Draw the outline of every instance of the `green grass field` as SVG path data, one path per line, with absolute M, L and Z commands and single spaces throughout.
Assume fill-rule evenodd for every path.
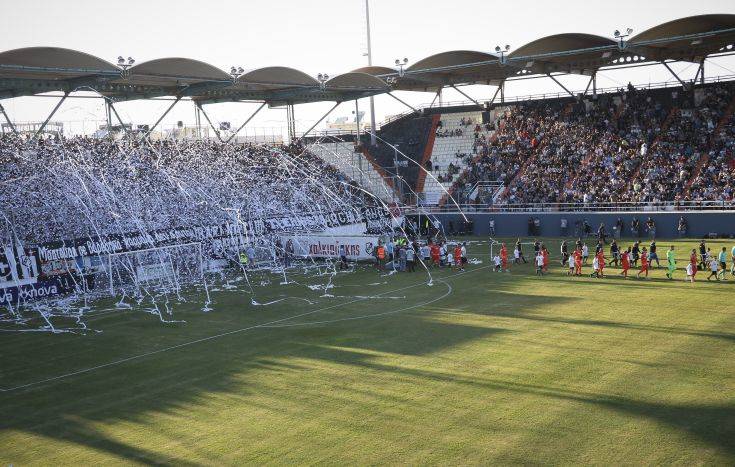
M 99 303 L 89 325 L 99 331 L 83 334 L 0 333 L 0 464 L 285 464 L 407 464 L 735 464 L 735 282 L 686 284 L 681 268 L 676 281 L 665 280 L 663 268 L 653 272 L 651 280 L 570 278 L 556 262 L 549 276 L 536 277 L 530 264 L 513 268 L 510 274 L 490 272 L 487 243 L 471 244 L 469 256 L 483 260 L 463 273 L 435 270 L 433 287 L 426 286 L 426 273 L 406 273 L 385 277 L 366 267 L 353 274 L 338 274 L 329 298 L 304 286 L 326 282 L 326 278 L 295 277 L 302 285 L 258 285 L 255 299 L 262 303 L 296 296 L 267 306 L 253 306 L 243 289 L 213 292 L 214 312 L 203 314 L 199 297 L 176 306 L 176 317 L 187 323 L 167 324 L 140 310 L 110 312 L 110 303 Z M 696 243 L 676 242 L 683 268 L 685 252 Z M 558 241 L 549 241 L 552 254 L 558 251 Z M 660 252 L 670 243 L 659 240 Z

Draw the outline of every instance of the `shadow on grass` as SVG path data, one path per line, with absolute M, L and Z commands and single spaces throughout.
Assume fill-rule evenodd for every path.
M 551 316 L 527 312 L 522 309 L 515 309 L 511 311 L 506 311 L 495 308 L 483 308 L 482 311 L 472 311 L 472 313 L 484 315 L 535 321 L 601 327 L 656 332 L 679 335 L 720 339 L 735 343 L 735 333 L 706 331 L 689 329 L 678 327 L 638 324 L 606 320 L 592 319 L 585 319 Z M 517 295 L 501 291 L 496 291 L 497 302 L 517 300 Z M 546 304 L 550 297 L 536 296 L 533 300 L 541 298 L 542 303 Z
M 436 313 L 420 308 L 411 311 L 381 318 L 343 322 L 330 325 L 258 329 L 131 361 L 56 381 L 0 394 L 0 430 L 11 430 L 30 433 L 99 451 L 123 459 L 152 464 L 173 463 L 186 465 L 189 461 L 173 451 L 152 449 L 150 445 L 140 446 L 126 443 L 123 435 L 113 438 L 96 429 L 96 423 L 113 424 L 117 422 L 151 425 L 158 414 L 184 418 L 192 406 L 205 401 L 217 393 L 241 395 L 260 390 L 243 375 L 264 370 L 273 373 L 307 371 L 296 360 L 312 360 L 361 367 L 377 352 L 415 356 L 438 352 L 478 339 L 490 339 L 509 331 L 504 329 L 443 322 L 434 319 Z M 115 332 L 91 336 L 64 336 L 60 342 L 69 342 L 73 339 L 95 339 L 79 341 L 79 351 L 99 353 L 99 364 L 108 363 L 113 357 L 105 357 L 105 348 L 125 349 L 127 355 L 136 355 L 151 350 L 134 347 L 142 342 L 154 343 L 163 331 L 158 323 L 146 327 L 142 315 L 130 315 L 128 324 L 115 323 Z M 33 358 L 42 359 L 54 347 L 47 347 Z M 196 326 L 196 321 L 178 329 L 183 332 Z M 0 457 L 6 458 L 5 449 L 0 445 Z M 36 448 L 29 446 L 19 452 L 31 452 Z M 292 315 L 295 310 L 290 308 L 280 312 Z M 177 328 L 165 328 L 170 335 Z M 365 352 L 352 352 L 346 349 L 360 349 Z M 267 314 L 258 319 L 267 322 Z M 33 365 L 30 355 L 26 364 Z M 216 426 L 216 420 L 205 421 Z M 350 313 L 349 305 L 343 311 Z M 44 374 L 38 380 L 52 375 Z M 351 312 L 363 313 L 364 309 Z
M 494 390 L 507 391 L 516 394 L 526 394 L 582 403 L 657 421 L 694 436 L 707 444 L 724 450 L 730 455 L 735 455 L 735 404 L 669 404 L 638 400 L 602 394 L 574 391 L 562 388 L 513 382 L 480 377 L 464 377 L 444 372 L 405 368 L 397 368 L 371 362 L 359 363 L 372 371 L 393 372 L 403 375 L 409 374 L 417 378 L 443 382 L 448 382 Z
M 152 464 L 173 463 L 186 465 L 189 461 L 170 451 L 155 452 L 148 446 L 136 446 L 96 430 L 94 424 L 124 422 L 146 425 L 159 413 L 185 420 L 193 405 L 205 402 L 217 393 L 239 395 L 263 390 L 247 378 L 248 374 L 264 370 L 274 374 L 310 370 L 301 360 L 321 361 L 417 378 L 442 381 L 570 400 L 655 419 L 695 435 L 710 444 L 733 453 L 735 409 L 731 406 L 685 405 L 662 404 L 489 379 L 463 377 L 452 374 L 381 365 L 373 361 L 375 352 L 415 356 L 425 355 L 457 347 L 478 339 L 492 339 L 512 331 L 500 328 L 447 323 L 436 318 L 443 314 L 419 308 L 399 315 L 318 326 L 259 329 L 195 345 L 190 348 L 164 353 L 48 384 L 0 395 L 0 429 L 21 431 L 93 449 L 123 459 Z M 575 297 L 528 296 L 503 292 L 504 288 L 517 288 L 518 284 L 503 280 L 494 285 L 487 298 L 493 301 L 506 300 L 513 305 L 513 312 L 492 311 L 468 313 L 580 325 L 600 326 L 694 335 L 735 340 L 731 335 L 607 321 L 549 317 L 532 313 L 540 306 L 562 308 Z M 98 351 L 104 352 L 104 345 L 122 346 L 131 355 L 142 353 L 133 340 L 125 340 L 125 331 L 144 334 L 144 340 L 155 342 L 160 331 L 158 324 L 147 328 L 134 318 L 128 326 L 120 325 L 116 336 L 98 336 Z M 444 303 L 450 303 L 461 298 L 459 287 Z M 233 320 L 237 319 L 237 311 L 230 311 Z M 216 428 L 217 420 L 206 421 Z M 475 281 L 464 288 L 474 288 Z M 292 314 L 294 309 L 283 311 Z

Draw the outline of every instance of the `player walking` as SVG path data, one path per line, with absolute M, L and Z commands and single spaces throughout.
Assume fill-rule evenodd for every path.
M 581 247 L 577 247 L 577 248 L 574 253 L 574 260 L 575 270 L 574 275 L 577 276 L 581 276 L 582 274 L 582 263 L 583 265 L 582 252 Z
M 649 261 L 648 254 L 646 247 L 643 247 L 642 250 L 640 258 L 641 264 L 641 268 L 637 274 L 637 278 L 640 278 L 641 274 L 645 272 L 645 278 L 648 278 L 649 265 Z
M 505 272 L 509 272 L 508 265 L 508 252 L 505 243 L 503 243 L 501 247 L 500 254 L 501 259 L 502 263 L 502 270 Z
M 632 248 L 628 247 L 621 256 L 621 260 L 622 272 L 620 273 L 626 280 L 628 277 L 628 270 L 630 269 L 631 265 L 630 257 L 631 253 L 631 249 Z
M 727 259 L 726 247 L 723 246 L 718 256 L 718 260 L 720 265 L 721 270 L 720 271 L 720 275 L 722 280 L 726 280 L 726 274 L 727 270 L 726 257 Z
M 667 252 L 668 271 L 666 274 L 667 278 L 673 279 L 673 273 L 675 272 L 676 268 L 675 248 L 672 244 Z
M 697 271 L 698 262 L 697 253 L 696 249 L 692 249 L 691 252 L 689 264 L 687 266 L 687 276 L 684 281 L 690 281 L 693 283 L 695 282 L 695 278 Z M 706 249 L 705 252 L 706 254 Z
M 542 252 L 542 250 L 539 250 L 537 254 L 535 259 L 536 265 L 536 275 L 543 275 L 544 273 L 544 256 Z
M 709 262 L 710 272 L 711 270 L 709 277 L 708 275 L 707 279 L 709 282 L 713 276 L 716 280 L 720 282 L 719 273 L 719 264 L 718 260 L 714 257 L 712 257 Z
M 462 262 L 462 249 L 460 245 L 461 244 L 457 244 L 454 249 L 454 259 L 455 267 L 460 271 L 464 271 L 464 266 Z

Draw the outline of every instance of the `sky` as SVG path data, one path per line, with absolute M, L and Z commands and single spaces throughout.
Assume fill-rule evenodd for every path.
M 180 56 L 202 60 L 227 71 L 232 65 L 249 70 L 272 65 L 291 66 L 314 76 L 321 72 L 332 76 L 366 65 L 365 0 L 319 0 L 307 2 L 292 0 L 221 0 L 214 2 L 187 0 L 128 0 L 121 2 L 82 0 L 0 0 L 0 51 L 29 46 L 54 46 L 81 50 L 114 63 L 119 55 L 132 56 L 139 63 L 151 59 Z M 576 1 L 406 0 L 370 0 L 373 64 L 389 66 L 398 58 L 409 58 L 409 64 L 438 52 L 462 49 L 490 52 L 498 45 L 510 44 L 511 50 L 540 37 L 563 32 L 585 32 L 610 37 L 615 29 L 633 28 L 635 34 L 660 23 L 685 16 L 710 13 L 735 13 L 733 0 Z M 55 117 L 74 132 L 89 131 L 105 119 L 101 99 L 72 99 L 64 103 Z M 673 80 L 671 74 L 661 66 L 598 73 L 598 88 Z M 2 101 L 13 119 L 19 121 L 42 121 L 59 99 L 26 97 Z M 168 103 L 134 101 L 115 105 L 124 121 L 138 124 L 155 122 Z M 229 102 L 205 107 L 214 122 L 228 121 L 238 126 L 258 105 Z M 285 133 L 286 117 L 283 109 L 265 109 L 249 125 L 248 134 Z M 506 87 L 506 96 L 560 92 L 561 88 L 546 78 L 509 83 Z M 296 106 L 297 128 L 302 131 L 311 126 L 333 104 L 317 103 Z M 170 129 L 178 121 L 194 124 L 193 103 L 180 102 L 161 123 Z M 707 61 L 706 76 L 735 75 L 735 56 Z M 408 110 L 389 96 L 375 97 L 376 120 Z M 414 106 L 431 103 L 433 94 L 398 91 L 399 97 Z M 488 86 L 468 86 L 462 89 L 478 101 L 489 100 L 496 88 Z M 583 90 L 588 78 L 565 76 L 559 79 L 571 90 Z M 684 78 L 692 79 L 697 66 L 683 63 L 672 66 Z M 343 103 L 328 117 L 352 116 L 354 104 Z M 452 89 L 442 95 L 445 102 L 467 100 Z M 361 110 L 368 110 L 368 99 L 359 101 Z

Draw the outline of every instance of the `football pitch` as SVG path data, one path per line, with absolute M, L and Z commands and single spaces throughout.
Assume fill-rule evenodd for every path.
M 621 279 L 616 268 L 607 268 L 608 278 L 568 277 L 558 261 L 559 239 L 547 240 L 553 259 L 550 275 L 537 277 L 531 264 L 514 265 L 511 273 L 492 273 L 488 242 L 472 237 L 467 256 L 482 261 L 463 272 L 432 269 L 433 283 L 429 288 L 425 271 L 387 275 L 361 264 L 355 273 L 338 273 L 327 293 L 312 286 L 327 284 L 328 277 L 296 273 L 297 284 L 280 285 L 281 276 L 254 273 L 255 297 L 246 293 L 242 280 L 232 289 L 214 284 L 212 312 L 201 312 L 203 298 L 192 292 L 185 302 L 175 304 L 175 318 L 186 322 L 165 324 L 141 309 L 117 310 L 109 302 L 96 303 L 86 334 L 0 333 L 0 463 L 5 465 L 56 464 L 386 464 L 735 464 L 735 277 L 719 283 L 705 281 L 708 272 L 701 271 L 695 284 L 684 283 L 684 266 L 697 241 L 657 241 L 661 258 L 670 244 L 676 245 L 679 267 L 675 280 L 666 280 L 664 261 L 648 280 Z M 732 241 L 710 241 L 712 251 L 733 247 Z

